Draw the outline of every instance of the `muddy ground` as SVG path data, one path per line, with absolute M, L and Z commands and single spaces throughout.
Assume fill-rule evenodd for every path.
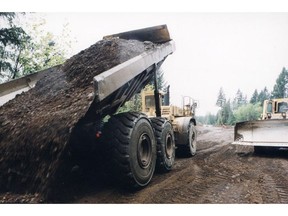
M 285 150 L 265 155 L 255 155 L 252 147 L 243 147 L 235 146 L 230 144 L 233 140 L 233 128 L 211 127 L 198 126 L 198 151 L 196 156 L 189 158 L 177 157 L 174 168 L 171 172 L 164 174 L 158 174 L 156 173 L 148 187 L 136 192 L 130 192 L 122 190 L 112 185 L 101 183 L 96 186 L 92 186 L 73 195 L 73 200 L 68 201 L 74 203 L 158 203 L 175 203 L 179 204 L 204 203 L 223 203 L 227 204 L 232 203 L 236 204 L 241 203 L 288 203 L 288 154 Z
M 198 151 L 196 156 L 190 158 L 178 156 L 175 163 L 174 169 L 168 173 L 156 173 L 147 187 L 137 191 L 130 191 L 119 188 L 117 185 L 113 185 L 106 176 L 105 172 L 89 175 L 80 175 L 72 178 L 70 186 L 65 186 L 62 192 L 50 202 L 55 203 L 73 203 L 114 204 L 118 203 L 127 204 L 204 204 L 242 204 L 240 203 L 253 204 L 260 203 L 267 204 L 278 203 L 276 204 L 288 203 L 288 152 L 283 150 L 269 154 L 263 155 L 255 155 L 252 147 L 243 147 L 235 146 L 230 144 L 233 140 L 233 128 L 213 127 L 198 126 Z M 17 194 L 2 194 L 0 200 L 5 203 L 17 198 Z M 26 195 L 28 203 L 33 201 Z M 18 201 L 25 198 L 21 194 Z

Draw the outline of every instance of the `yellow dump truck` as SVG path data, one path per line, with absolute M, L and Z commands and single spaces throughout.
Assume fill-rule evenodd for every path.
M 173 166 L 175 151 L 174 143 L 188 146 L 188 150 L 192 155 L 196 152 L 195 139 L 196 134 L 195 129 L 196 122 L 193 117 L 192 104 L 176 112 L 174 107 L 163 107 L 162 115 L 157 90 L 153 96 L 156 107 L 156 115 L 152 118 L 142 112 L 134 112 L 116 113 L 120 107 L 153 80 L 157 89 L 156 73 L 167 57 L 175 51 L 175 43 L 170 37 L 166 24 L 107 36 L 92 46 L 69 59 L 62 65 L 0 85 L 0 98 L 1 102 L 0 111 L 0 151 L 5 152 L 1 156 L 0 170 L 1 174 L 0 181 L 1 189 L 5 191 L 27 191 L 45 194 L 57 183 L 60 188 L 62 183 L 56 180 L 63 172 L 69 172 L 66 161 L 72 159 L 83 161 L 89 156 L 96 157 L 96 152 L 101 156 L 107 153 L 106 160 L 110 161 L 107 169 L 118 183 L 134 187 L 143 187 L 149 183 L 154 173 L 157 159 L 159 167 L 169 171 Z M 106 146 L 104 152 L 99 154 L 102 145 Z M 174 118 L 164 118 L 167 113 Z M 141 47 L 135 51 L 136 45 Z

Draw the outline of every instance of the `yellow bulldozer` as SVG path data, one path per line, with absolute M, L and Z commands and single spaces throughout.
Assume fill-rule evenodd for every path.
M 240 122 L 235 125 L 234 138 L 234 142 L 231 144 L 247 145 L 254 146 L 254 153 L 262 153 L 267 152 L 273 149 L 285 148 L 288 147 L 288 138 L 287 134 L 288 130 L 288 121 L 287 117 L 288 107 L 288 98 L 280 98 L 276 99 L 265 100 L 263 104 L 263 109 L 260 120 Z

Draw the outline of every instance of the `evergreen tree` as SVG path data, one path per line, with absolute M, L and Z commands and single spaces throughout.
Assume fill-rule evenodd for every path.
M 221 125 L 226 124 L 233 124 L 234 122 L 233 111 L 232 113 L 230 98 L 226 103 L 226 98 L 222 86 L 219 91 L 218 96 L 216 103 L 216 105 L 220 107 L 221 109 L 218 111 L 217 116 L 217 124 Z
M 243 105 L 247 104 L 247 98 L 246 94 L 245 97 L 239 88 L 233 101 L 232 107 L 233 109 L 234 110 Z
M 216 103 L 216 105 L 220 107 L 221 109 L 218 111 L 217 116 L 217 124 L 221 125 L 224 124 L 224 117 L 225 119 L 224 114 L 224 107 L 226 103 L 226 99 L 222 86 L 219 91 L 218 96 Z
M 206 119 L 207 117 L 206 124 L 211 125 L 215 125 L 216 121 L 216 116 L 210 113 L 209 112 L 207 116 Z
M 227 124 L 229 125 L 234 124 L 235 119 L 232 111 L 231 106 L 230 100 L 228 100 L 227 104 L 226 102 L 224 107 L 223 110 L 223 124 Z
M 231 103 L 230 106 L 228 108 L 228 115 L 227 124 L 230 125 L 234 125 L 236 121 L 236 119 L 233 112 L 231 108 Z
M 259 95 L 257 90 L 256 88 L 250 100 L 251 105 L 252 104 L 256 104 L 257 103 L 259 98 L 258 99 Z
M 216 103 L 216 105 L 222 108 L 223 108 L 226 102 L 226 99 L 222 86 L 219 91 L 218 96 Z
M 272 98 L 283 98 L 288 96 L 288 71 L 284 66 L 282 70 L 282 71 L 278 77 L 274 86 L 272 93 Z
M 262 106 L 264 101 L 265 100 L 270 99 L 270 94 L 267 88 L 268 87 L 264 87 L 264 89 L 260 91 L 259 95 L 258 96 L 258 103 L 259 101 Z
M 167 87 L 167 84 L 164 78 L 164 72 L 162 68 L 159 68 L 157 71 L 157 79 L 158 89 L 162 91 L 165 91 Z
M 216 123 L 217 118 L 216 115 L 210 114 L 212 113 L 208 113 L 204 116 L 196 116 L 196 121 L 200 124 L 211 125 L 215 125 Z

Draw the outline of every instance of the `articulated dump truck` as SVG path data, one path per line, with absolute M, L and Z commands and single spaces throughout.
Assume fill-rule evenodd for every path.
M 82 166 L 92 157 L 103 158 L 102 166 L 111 173 L 111 178 L 121 185 L 136 188 L 144 187 L 149 183 L 156 169 L 169 171 L 173 165 L 177 141 L 174 137 L 170 122 L 162 120 L 161 113 L 158 106 L 156 118 L 160 119 L 156 133 L 155 126 L 147 115 L 135 112 L 117 113 L 117 109 L 152 81 L 157 85 L 156 73 L 167 57 L 175 51 L 175 43 L 170 37 L 166 24 L 107 36 L 90 47 L 67 60 L 64 64 L 0 85 L 0 158 L 0 192 L 14 191 L 20 193 L 40 193 L 43 199 L 48 199 L 56 188 L 61 188 L 64 183 L 59 179 Z M 192 117 L 187 117 L 179 131 L 182 144 L 189 146 L 193 142 L 191 133 L 196 132 L 187 126 L 196 123 Z M 155 104 L 160 102 L 155 95 Z
M 260 120 L 240 122 L 235 125 L 234 137 L 234 141 L 232 144 L 252 146 L 254 147 L 254 153 L 266 153 L 273 150 L 281 148 L 288 148 L 288 138 L 287 134 L 288 130 L 288 121 L 287 117 L 288 111 L 288 98 L 280 98 L 278 99 L 265 100 L 263 104 L 263 109 Z

